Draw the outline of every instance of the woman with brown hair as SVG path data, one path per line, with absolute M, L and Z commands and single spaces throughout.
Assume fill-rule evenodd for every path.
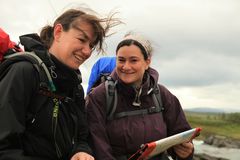
M 103 43 L 109 29 L 120 22 L 113 18 L 113 14 L 106 18 L 102 18 L 81 9 L 69 9 L 57 18 L 52 26 L 48 25 L 43 28 L 40 35 L 23 35 L 25 51 L 33 51 L 44 63 L 53 81 L 53 87 L 52 91 L 47 90 L 49 87 L 47 83 L 42 83 L 40 74 L 41 70 L 35 69 L 38 68 L 27 61 L 21 61 L 14 63 L 8 68 L 8 72 L 0 79 L 0 129 L 0 160 L 10 159 L 13 160 L 70 160 L 93 160 L 92 152 L 88 142 L 88 129 L 85 112 L 85 107 L 84 92 L 81 83 L 81 75 L 79 71 L 79 67 L 85 60 L 89 58 L 94 50 L 101 52 L 103 49 Z
M 116 49 L 116 65 L 115 69 L 111 74 L 111 78 L 115 85 L 106 89 L 107 84 L 103 83 L 90 92 L 87 98 L 86 105 L 91 138 L 93 143 L 93 149 L 96 160 L 126 160 L 139 149 L 140 145 L 159 140 L 190 129 L 191 128 L 186 119 L 178 98 L 171 93 L 166 87 L 158 83 L 159 74 L 156 70 L 150 67 L 152 56 L 152 47 L 150 42 L 140 35 L 133 33 L 129 33 L 119 43 Z M 171 147 L 168 151 L 169 155 L 174 159 L 188 160 L 192 159 L 193 151 L 193 145 L 191 142 L 187 142 Z M 169 159 L 164 152 L 150 159 L 152 160 L 164 160 Z M 112 93 L 113 95 L 114 102 L 110 103 L 107 98 L 111 96 Z M 109 103 L 113 105 L 112 106 L 108 107 Z M 115 109 L 109 110 L 110 107 Z

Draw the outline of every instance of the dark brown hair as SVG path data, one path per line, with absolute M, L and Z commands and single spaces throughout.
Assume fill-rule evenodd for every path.
M 132 32 L 128 32 L 124 37 L 122 41 L 120 41 L 116 49 L 116 54 L 120 48 L 124 46 L 129 46 L 134 45 L 138 47 L 141 51 L 141 52 L 143 55 L 145 60 L 147 60 L 147 59 L 152 57 L 152 55 L 153 49 L 151 44 L 149 40 L 144 37 L 143 35 L 139 34 L 136 33 L 131 31 Z
M 104 45 L 104 39 L 108 36 L 107 33 L 109 29 L 121 23 L 123 23 L 118 19 L 112 17 L 117 13 L 110 13 L 108 17 L 104 18 L 100 18 L 93 14 L 90 14 L 83 11 L 79 9 L 70 9 L 66 11 L 56 19 L 53 25 L 54 26 L 47 25 L 43 27 L 40 33 L 40 37 L 45 46 L 49 49 L 51 46 L 53 42 L 53 30 L 56 24 L 61 24 L 63 27 L 64 31 L 68 31 L 71 28 L 77 25 L 79 22 L 84 21 L 92 25 L 94 32 L 95 37 L 94 38 L 93 44 L 92 44 L 98 53 L 102 52 L 103 53 L 104 52 L 104 48 L 103 43 Z
M 142 55 L 143 53 L 144 59 L 145 60 L 147 60 L 149 57 L 146 51 L 142 45 L 137 41 L 131 39 L 128 39 L 121 41 L 118 45 L 116 49 L 116 54 L 120 48 L 124 46 L 128 46 L 135 45 L 140 48 Z

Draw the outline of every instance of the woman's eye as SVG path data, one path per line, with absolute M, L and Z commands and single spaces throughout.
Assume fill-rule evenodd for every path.
M 79 38 L 78 39 L 79 41 L 84 43 L 85 41 L 85 39 Z
M 133 63 L 136 63 L 137 61 L 138 60 L 134 59 L 130 61 Z
M 117 60 L 121 63 L 122 63 L 126 62 L 122 59 L 119 59 Z

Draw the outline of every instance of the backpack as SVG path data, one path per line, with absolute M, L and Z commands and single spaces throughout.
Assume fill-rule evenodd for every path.
M 44 87 L 46 87 L 52 92 L 56 90 L 55 86 L 54 85 L 50 74 L 45 63 L 35 52 L 31 50 L 26 52 L 21 49 L 15 42 L 11 41 L 9 36 L 5 31 L 0 28 L 0 77 L 0 81 L 8 71 L 9 70 L 11 65 L 14 63 L 21 61 L 28 61 L 33 64 L 33 65 L 39 73 L 40 81 L 44 79 L 45 78 L 42 77 L 47 76 L 48 81 L 48 85 Z M 24 44 L 26 44 L 26 39 L 30 38 L 34 39 L 38 39 L 38 35 L 34 34 L 30 34 L 28 35 L 24 35 L 19 37 L 20 39 L 21 44 L 22 44 L 27 48 Z M 36 48 L 38 47 L 39 49 L 39 46 L 35 46 Z M 39 82 L 42 84 L 45 82 Z M 44 73 L 45 75 L 42 74 Z
M 107 79 L 110 75 L 112 73 L 100 73 L 99 77 L 96 81 L 92 86 L 89 91 L 90 92 L 96 87 L 107 80 Z
M 97 60 L 92 67 L 88 83 L 87 94 L 88 94 L 97 86 L 101 83 L 105 81 L 107 76 L 111 75 L 110 74 L 114 69 L 116 65 L 116 57 L 108 57 L 104 56 L 106 57 L 102 57 Z
M 11 41 L 9 36 L 1 27 L 0 30 L 0 64 L 2 60 L 3 61 L 4 56 L 10 54 L 17 52 L 19 52 L 23 51 L 15 42 Z
M 49 59 L 51 58 L 41 57 L 40 59 L 39 54 L 36 54 L 35 49 L 39 51 L 43 49 L 45 49 L 41 43 L 35 45 L 29 44 L 31 42 L 40 40 L 38 35 L 36 34 L 32 34 L 24 35 L 19 37 L 21 44 L 24 46 L 25 50 L 24 52 L 16 43 L 11 41 L 8 34 L 6 33 L 0 28 L 0 42 L 1 46 L 0 51 L 0 82 L 8 72 L 13 64 L 22 61 L 27 61 L 31 63 L 39 74 L 39 85 L 37 94 L 40 94 L 48 97 L 52 97 L 54 99 L 61 99 L 65 98 L 55 94 L 54 93 L 56 90 L 55 86 L 52 79 L 51 75 L 49 72 L 48 68 L 45 63 L 45 59 Z M 29 122 L 33 123 L 37 114 L 40 110 L 40 108 L 33 107 L 31 113 L 29 112 L 27 115 L 27 122 Z
M 152 107 L 147 109 L 142 109 L 131 111 L 122 112 L 118 113 L 115 113 L 117 105 L 117 88 L 116 90 L 117 81 L 115 81 L 109 76 L 108 76 L 105 82 L 106 96 L 107 112 L 107 120 L 111 120 L 128 116 L 143 115 L 147 114 L 160 113 L 161 117 L 162 116 L 162 112 L 164 109 L 160 93 L 160 89 L 158 85 L 155 86 L 152 92 L 152 98 L 155 105 L 155 106 Z
M 35 119 L 43 107 L 45 106 L 41 105 L 33 105 L 41 103 L 47 98 L 53 101 L 52 122 L 53 134 L 54 144 L 56 148 L 57 155 L 59 159 L 63 156 L 56 141 L 56 129 L 58 125 L 59 106 L 60 102 L 58 101 L 62 100 L 67 103 L 75 100 L 71 98 L 59 95 L 55 93 L 56 88 L 53 82 L 52 77 L 57 76 L 53 69 L 55 66 L 48 53 L 46 47 L 42 43 L 39 36 L 36 34 L 28 34 L 19 37 L 21 43 L 24 47 L 25 51 L 20 51 L 15 49 L 8 46 L 3 49 L 4 50 L 0 49 L 1 53 L 0 66 L 0 82 L 10 69 L 13 64 L 22 61 L 27 61 L 31 63 L 38 73 L 39 77 L 39 86 L 37 91 L 35 94 L 38 96 L 32 96 L 31 102 L 31 106 L 28 110 L 26 114 L 26 125 L 32 126 L 34 123 L 36 126 Z M 80 95 L 77 90 L 73 93 L 76 97 Z M 6 39 L 2 39 L 0 38 L 1 42 L 6 42 Z M 67 131 L 63 134 L 69 136 Z M 6 108 L 6 112 L 12 108 Z M 74 122 L 78 122 L 76 118 L 74 118 Z M 7 51 L 11 50 L 11 52 Z M 0 91 L 3 92 L 5 91 Z

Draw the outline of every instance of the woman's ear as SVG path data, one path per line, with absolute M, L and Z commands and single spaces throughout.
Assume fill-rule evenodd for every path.
M 61 35 L 62 31 L 63 33 L 63 28 L 61 24 L 56 24 L 54 28 L 54 34 L 53 32 L 54 36 L 53 34 L 55 40 L 58 42 L 59 42 Z

